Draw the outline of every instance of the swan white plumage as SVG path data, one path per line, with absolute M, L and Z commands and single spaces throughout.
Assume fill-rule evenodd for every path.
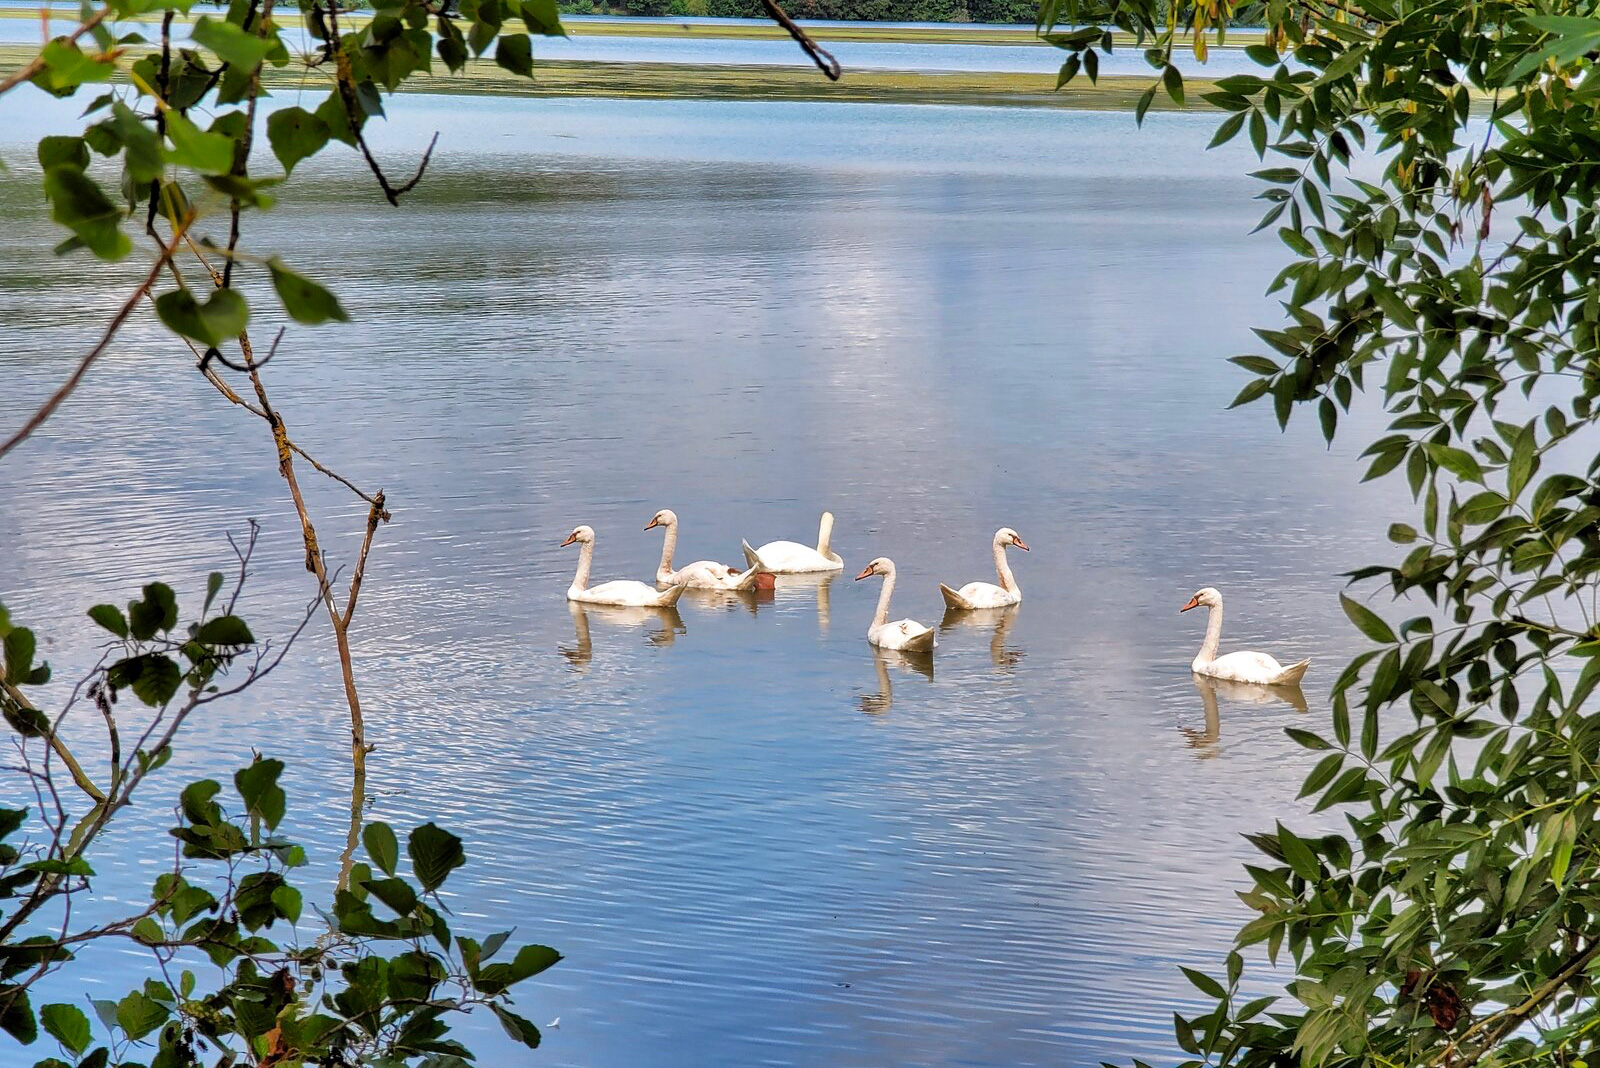
M 1031 551 L 1016 532 L 1008 527 L 1002 527 L 994 534 L 993 545 L 994 559 L 999 585 L 979 581 L 969 583 L 957 590 L 940 583 L 940 589 L 948 608 L 966 610 L 1006 607 L 1020 603 L 1021 591 L 1007 561 L 1006 548 L 1013 545 L 1025 551 Z
M 588 583 L 594 551 L 595 531 L 586 524 L 575 527 L 562 544 L 563 547 L 576 543 L 581 545 L 579 564 L 572 584 L 567 591 L 567 600 L 595 604 L 629 607 L 667 607 L 675 604 L 688 586 L 680 583 L 663 592 L 646 583 L 630 580 L 617 580 L 590 587 Z
M 684 584 L 695 589 L 738 590 L 755 589 L 761 569 L 756 565 L 743 572 L 712 560 L 699 560 L 674 570 L 672 561 L 677 541 L 679 520 L 675 512 L 667 508 L 657 512 L 645 529 L 649 530 L 659 526 L 666 528 L 662 554 L 656 577 L 658 585 L 671 585 Z
M 751 547 L 747 541 L 742 543 L 747 563 L 753 568 L 776 574 L 789 574 L 843 570 L 843 561 L 831 548 L 831 537 L 835 518 L 830 511 L 821 515 L 817 547 L 813 548 L 790 541 L 775 541 L 764 544 L 758 549 Z
M 1206 607 L 1210 613 L 1205 639 L 1191 666 L 1194 673 L 1222 680 L 1269 685 L 1293 685 L 1299 683 L 1310 663 L 1309 658 L 1285 667 L 1269 654 L 1245 650 L 1217 657 L 1223 618 L 1223 603 L 1221 593 L 1213 587 L 1199 589 L 1179 612 L 1186 612 L 1197 607 Z
M 877 558 L 870 562 L 862 572 L 855 577 L 858 581 L 874 575 L 882 576 L 884 581 L 873 623 L 869 626 L 868 639 L 870 643 L 881 648 L 911 652 L 931 653 L 936 645 L 936 635 L 932 629 L 911 619 L 905 619 L 889 622 L 888 617 L 890 601 L 896 582 L 895 564 L 888 558 Z

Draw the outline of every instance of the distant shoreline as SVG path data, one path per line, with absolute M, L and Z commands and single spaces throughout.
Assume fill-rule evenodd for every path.
M 533 97 L 600 97 L 653 99 L 776 100 L 1027 107 L 1099 110 L 1133 109 L 1142 93 L 1155 81 L 1153 77 L 1101 77 L 1097 86 L 1081 76 L 1057 92 L 1054 75 L 998 72 L 847 70 L 840 82 L 830 82 L 813 67 L 797 65 L 710 65 L 560 60 L 536 62 L 533 80 L 514 76 L 489 60 L 471 60 L 463 73 L 420 75 L 406 81 L 402 92 Z M 302 67 L 264 68 L 264 82 L 272 90 L 302 89 L 319 96 L 327 91 L 325 76 L 309 77 Z M 0 76 L 19 68 L 37 53 L 30 45 L 0 45 Z M 1189 109 L 1210 109 L 1200 98 L 1215 87 L 1209 80 L 1185 79 Z M 1160 90 L 1151 105 L 1153 110 L 1181 110 Z
M 914 25 L 866 22 L 845 23 L 809 21 L 799 23 L 818 41 L 993 45 L 1052 47 L 1037 36 L 1032 27 L 1020 23 L 1014 27 L 955 23 Z M 785 40 L 788 35 L 777 25 L 744 20 L 597 17 L 565 15 L 563 23 L 571 37 L 639 37 L 644 38 Z M 1211 49 L 1242 47 L 1255 41 L 1261 31 L 1245 29 L 1229 31 L 1227 43 Z M 0 19 L 39 19 L 39 9 L 0 7 Z M 1116 32 L 1112 35 L 1117 48 L 1131 48 L 1136 43 L 1132 35 Z M 302 26 L 300 15 L 277 14 L 274 19 L 282 26 Z M 76 22 L 74 14 L 62 10 L 63 28 Z M 151 15 L 123 21 L 159 22 L 159 16 Z M 350 12 L 348 17 L 363 18 L 364 12 Z M 193 22 L 191 17 L 178 19 L 180 23 Z

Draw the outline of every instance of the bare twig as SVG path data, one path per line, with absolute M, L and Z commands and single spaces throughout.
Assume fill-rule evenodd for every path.
M 199 363 L 198 370 L 203 374 L 207 373 L 209 364 L 213 361 L 219 362 L 230 369 L 243 373 L 248 373 L 252 367 L 234 363 L 224 356 L 218 348 L 213 347 L 206 350 Z M 276 355 L 287 328 L 281 326 L 265 358 L 255 362 L 254 368 L 264 367 Z
M 394 186 L 386 176 L 367 143 L 357 116 L 361 106 L 357 97 L 349 61 L 343 50 L 338 27 L 338 0 L 331 0 L 328 6 L 329 26 L 329 48 L 335 52 L 335 78 L 350 132 L 390 204 L 398 207 L 400 196 L 414 188 L 423 177 L 440 134 L 435 132 L 413 176 L 400 186 Z
M 829 52 L 822 48 L 791 18 L 775 0 L 762 0 L 762 4 L 768 15 L 789 34 L 829 80 L 838 81 L 842 73 L 842 68 L 838 60 Z

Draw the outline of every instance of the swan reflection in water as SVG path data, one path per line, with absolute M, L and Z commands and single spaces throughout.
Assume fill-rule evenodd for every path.
M 575 624 L 575 644 L 571 646 L 560 646 L 560 651 L 574 668 L 585 672 L 593 656 L 591 620 L 607 625 L 634 628 L 648 627 L 647 643 L 653 646 L 664 646 L 672 644 L 678 635 L 687 630 L 676 606 L 663 608 L 607 606 L 568 601 L 568 607 Z
M 831 586 L 841 573 L 834 571 L 776 575 L 776 586 L 770 597 L 777 603 L 797 603 L 814 596 L 820 636 L 828 636 L 831 619 Z
M 990 630 L 990 652 L 992 663 L 997 670 L 1008 673 L 1020 663 L 1025 655 L 1024 650 L 1005 647 L 1005 642 L 1013 627 L 1020 608 L 1019 604 L 998 608 L 965 610 L 952 608 L 947 609 L 940 623 L 940 631 L 946 634 L 957 629 Z
M 1219 695 L 1232 701 L 1254 704 L 1272 704 L 1280 701 L 1290 705 L 1300 712 L 1308 712 L 1308 706 L 1300 685 L 1270 685 L 1245 683 L 1216 679 L 1192 673 L 1191 680 L 1200 693 L 1204 707 L 1204 729 L 1181 726 L 1178 728 L 1201 759 L 1209 759 L 1221 754 L 1220 733 Z
M 860 695 L 857 703 L 861 712 L 877 715 L 886 714 L 893 705 L 893 686 L 890 671 L 891 663 L 899 670 L 908 670 L 922 675 L 931 682 L 934 676 L 934 658 L 932 653 L 919 653 L 889 650 L 871 646 L 878 685 L 878 693 Z

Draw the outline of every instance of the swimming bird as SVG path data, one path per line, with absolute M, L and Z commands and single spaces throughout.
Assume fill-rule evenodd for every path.
M 631 580 L 615 580 L 592 587 L 588 585 L 594 551 L 595 531 L 586 524 L 574 528 L 563 543 L 562 547 L 576 543 L 581 545 L 580 557 L 575 577 L 567 592 L 567 600 L 587 603 L 631 607 L 664 607 L 674 605 L 688 586 L 680 583 L 662 592 L 645 583 Z
M 1017 533 L 1009 527 L 1001 527 L 993 537 L 993 550 L 999 585 L 982 582 L 971 582 L 957 590 L 940 583 L 940 589 L 948 608 L 970 610 L 1011 606 L 1020 603 L 1022 594 L 1006 558 L 1006 548 L 1013 545 L 1025 551 L 1031 551 Z
M 889 558 L 881 557 L 870 562 L 860 574 L 856 576 L 857 581 L 876 575 L 882 576 L 884 581 L 874 619 L 868 630 L 868 641 L 879 648 L 912 652 L 931 653 L 936 645 L 935 631 L 911 618 L 888 622 L 889 605 L 896 582 L 895 564 Z
M 679 520 L 675 512 L 668 508 L 657 512 L 645 529 L 649 530 L 659 526 L 666 530 L 656 581 L 660 585 L 684 584 L 696 589 L 737 590 L 755 589 L 760 571 L 756 565 L 743 572 L 712 560 L 699 560 L 677 569 L 673 568 L 673 557 L 677 541 Z
M 1205 606 L 1210 612 L 1207 630 L 1201 649 L 1191 664 L 1192 672 L 1213 678 L 1231 681 L 1271 685 L 1285 685 L 1298 684 L 1309 666 L 1309 658 L 1285 667 L 1269 654 L 1252 651 L 1240 651 L 1217 657 L 1223 618 L 1222 594 L 1213 587 L 1199 589 L 1179 613 Z
M 843 561 L 831 548 L 831 536 L 835 519 L 831 512 L 823 512 L 821 518 L 816 549 L 795 542 L 782 540 L 766 543 L 758 549 L 752 548 L 747 541 L 743 543 L 743 549 L 748 565 L 761 571 L 784 574 L 836 571 L 843 569 Z

